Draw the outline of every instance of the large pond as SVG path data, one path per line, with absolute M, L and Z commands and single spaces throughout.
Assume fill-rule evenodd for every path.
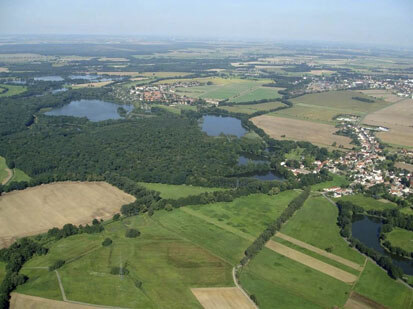
M 210 136 L 218 136 L 221 134 L 230 135 L 234 135 L 238 137 L 242 137 L 247 133 L 246 129 L 242 127 L 241 120 L 233 117 L 216 116 L 210 115 L 206 115 L 202 117 L 202 131 L 206 132 Z
M 391 254 L 386 251 L 380 244 L 379 236 L 382 223 L 378 219 L 371 217 L 360 215 L 355 218 L 352 225 L 352 236 L 356 238 L 369 247 L 391 258 L 394 264 L 398 266 L 403 270 L 405 274 L 409 275 L 413 275 L 413 260 L 405 259 Z
M 120 105 L 112 103 L 99 100 L 81 100 L 79 101 L 73 101 L 69 104 L 62 107 L 56 108 L 44 114 L 51 116 L 66 116 L 83 117 L 87 117 L 91 121 L 95 122 L 100 121 L 111 119 L 118 119 L 122 118 L 118 112 L 118 108 L 122 107 L 129 113 L 134 107 L 130 105 Z
M 34 80 L 39 81 L 49 81 L 54 82 L 65 81 L 63 80 L 65 79 L 60 76 L 43 76 L 39 77 L 35 77 Z
M 73 80 L 84 80 L 92 82 L 103 81 L 110 81 L 113 79 L 101 77 L 100 75 L 95 75 L 87 74 L 85 75 L 69 75 L 69 78 Z

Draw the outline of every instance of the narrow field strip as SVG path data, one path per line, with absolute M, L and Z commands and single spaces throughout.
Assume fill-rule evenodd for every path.
M 352 291 L 349 298 L 348 299 L 343 308 L 346 309 L 385 309 L 388 308 L 368 298 L 353 291 Z
M 224 287 L 222 288 L 192 288 L 191 290 L 194 295 L 205 309 L 254 309 L 256 308 L 246 296 L 236 287 Z
M 298 251 L 288 247 L 284 245 L 271 240 L 266 243 L 266 247 L 272 250 L 277 253 L 287 257 L 295 261 L 328 275 L 338 280 L 342 281 L 346 283 L 352 283 L 357 280 L 357 276 L 342 270 L 338 268 L 323 262 L 317 259 L 302 253 Z
M 327 252 L 326 251 L 294 238 L 280 232 L 277 232 L 275 236 L 285 240 L 298 246 L 306 249 L 333 260 L 349 267 L 354 269 L 358 271 L 362 271 L 363 267 L 363 266 L 331 253 Z
M 194 210 L 187 207 L 182 207 L 181 210 L 189 214 L 199 218 L 205 221 L 215 225 L 223 229 L 250 241 L 254 241 L 255 237 L 243 232 L 236 228 L 230 226 L 226 224 L 220 222 L 202 214 Z
M 11 295 L 10 308 L 13 309 L 88 309 L 105 308 L 109 308 L 103 306 L 93 305 L 89 305 L 85 304 L 60 301 L 49 299 L 33 296 L 22 294 L 16 293 L 12 293 Z

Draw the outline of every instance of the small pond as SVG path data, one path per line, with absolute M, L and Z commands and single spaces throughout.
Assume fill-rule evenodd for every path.
M 266 181 L 271 181 L 273 180 L 282 181 L 286 180 L 284 178 L 270 171 L 271 172 L 268 172 L 261 174 L 252 175 L 251 177 L 259 180 Z
M 258 164 L 267 163 L 268 161 L 263 158 L 263 157 L 250 154 L 243 154 L 239 156 L 238 160 L 238 164 L 239 166 L 243 166 L 249 164 L 249 163 Z
M 242 127 L 241 120 L 233 117 L 229 117 L 209 115 L 206 115 L 202 117 L 201 123 L 202 127 L 202 131 L 207 133 L 207 135 L 212 136 L 218 136 L 221 134 L 230 135 L 234 135 L 238 137 L 242 137 L 247 133 L 246 129 Z
M 133 106 L 129 105 L 120 105 L 112 103 L 99 100 L 80 100 L 78 101 L 72 101 L 67 105 L 57 108 L 45 113 L 46 115 L 53 116 L 66 116 L 83 117 L 87 117 L 91 121 L 95 122 L 100 121 L 111 119 L 122 119 L 118 112 L 118 108 L 122 107 L 128 112 L 133 111 Z
M 54 82 L 65 81 L 63 80 L 65 79 L 60 76 L 43 76 L 39 77 L 35 77 L 34 80 L 39 81 L 49 81 Z
M 402 258 L 391 254 L 386 251 L 380 244 L 379 236 L 380 230 L 382 224 L 380 220 L 372 217 L 361 215 L 357 215 L 354 219 L 352 226 L 352 236 L 360 241 L 367 246 L 391 258 L 394 264 L 398 266 L 403 270 L 405 274 L 409 275 L 413 275 L 413 260 Z
M 93 75 L 87 74 L 85 75 L 70 75 L 69 78 L 73 80 L 84 80 L 92 82 L 97 82 L 110 81 L 113 79 L 101 77 L 100 75 Z

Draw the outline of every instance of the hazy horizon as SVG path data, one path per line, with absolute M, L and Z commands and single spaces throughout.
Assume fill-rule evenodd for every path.
M 231 40 L 331 42 L 357 44 L 391 46 L 395 47 L 413 47 L 413 22 L 411 16 L 413 9 L 413 2 L 408 0 L 387 1 L 383 0 L 347 1 L 337 1 L 319 0 L 303 1 L 295 0 L 287 2 L 262 0 L 256 1 L 229 1 L 221 2 L 214 0 L 208 2 L 200 1 L 129 1 L 97 0 L 84 1 L 80 0 L 66 1 L 36 0 L 5 0 L 0 3 L 0 35 L 95 35 L 118 36 L 140 36 L 173 38 L 224 39 Z

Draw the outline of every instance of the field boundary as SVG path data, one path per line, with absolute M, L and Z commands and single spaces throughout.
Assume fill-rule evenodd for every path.
M 357 279 L 357 276 L 340 269 L 336 267 L 321 261 L 317 259 L 281 244 L 270 239 L 265 246 L 271 250 L 277 253 L 287 257 L 306 266 L 321 272 L 343 282 L 350 284 L 354 283 Z
M 316 253 L 320 255 L 328 258 L 358 271 L 362 271 L 363 270 L 363 266 L 351 261 L 331 253 L 325 251 L 321 249 L 304 242 L 301 241 L 295 238 L 289 236 L 280 232 L 276 232 L 275 236 L 285 240 L 298 246 L 304 248 L 308 250 Z

